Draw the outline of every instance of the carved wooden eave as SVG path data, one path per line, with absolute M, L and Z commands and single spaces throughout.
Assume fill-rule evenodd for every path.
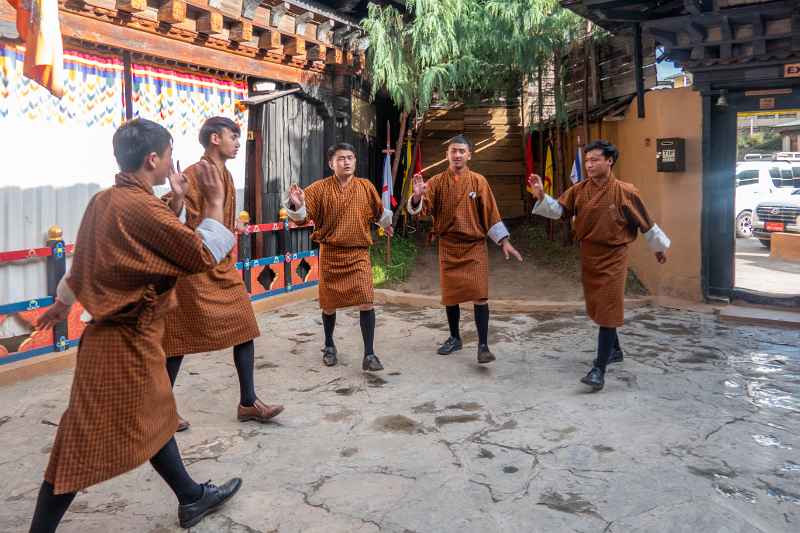
M 359 62 L 346 66 L 345 59 L 354 42 L 333 43 L 334 31 L 340 27 L 356 28 L 355 22 L 332 13 L 316 12 L 290 2 L 242 0 L 58 0 L 63 37 L 106 45 L 179 62 L 282 81 L 306 83 L 325 74 L 328 69 L 335 68 L 338 74 L 343 67 L 350 74 L 357 74 Z M 5 5 L 0 11 L 0 20 L 13 21 L 15 13 Z

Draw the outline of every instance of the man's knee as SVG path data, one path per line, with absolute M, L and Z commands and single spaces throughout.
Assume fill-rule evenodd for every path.
M 363 304 L 365 305 L 360 305 L 359 308 L 360 311 L 370 311 L 374 309 L 374 308 L 373 304 Z
M 474 301 L 473 300 L 473 304 L 476 305 L 488 305 L 488 299 L 483 299 Z
M 328 310 L 324 309 L 323 308 L 322 313 L 329 316 L 337 314 L 336 313 L 336 309 L 334 309 Z

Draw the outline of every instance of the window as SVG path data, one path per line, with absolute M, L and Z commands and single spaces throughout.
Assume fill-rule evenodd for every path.
M 794 177 L 792 168 L 776 167 L 770 167 L 769 172 L 774 186 L 779 188 L 784 187 L 794 187 Z
M 757 184 L 759 180 L 759 170 L 745 170 L 739 172 L 736 174 L 737 186 L 741 186 Z M 797 169 L 800 170 L 800 167 Z

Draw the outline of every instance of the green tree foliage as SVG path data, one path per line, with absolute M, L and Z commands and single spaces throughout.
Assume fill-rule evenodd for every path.
M 552 60 L 555 49 L 563 49 L 581 36 L 586 23 L 571 12 L 560 7 L 558 0 L 408 0 L 406 15 L 388 6 L 370 5 L 368 16 L 362 24 L 369 38 L 368 58 L 374 92 L 384 89 L 399 108 L 405 111 L 423 113 L 437 96 L 458 99 L 468 95 L 507 94 L 518 90 L 522 81 L 531 78 L 542 64 Z

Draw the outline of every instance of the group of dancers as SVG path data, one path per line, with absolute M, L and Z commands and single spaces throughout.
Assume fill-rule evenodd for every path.
M 172 139 L 166 128 L 146 119 L 129 120 L 114 133 L 113 150 L 120 169 L 113 186 L 96 194 L 86 209 L 77 237 L 72 266 L 58 286 L 56 302 L 41 316 L 38 327 L 46 328 L 66 319 L 73 304 L 78 302 L 93 316 L 81 339 L 68 407 L 62 417 L 37 500 L 30 532 L 54 532 L 78 491 L 125 473 L 148 461 L 177 496 L 179 525 L 189 529 L 234 496 L 243 482 L 237 476 L 219 485 L 196 482 L 186 470 L 173 434 L 190 428 L 190 422 L 178 415 L 172 389 L 184 356 L 232 347 L 240 391 L 237 420 L 265 422 L 280 414 L 284 407 L 265 403 L 256 396 L 254 380 L 254 340 L 260 334 L 249 297 L 231 254 L 237 229 L 234 183 L 225 163 L 238 155 L 241 131 L 236 123 L 225 117 L 208 118 L 198 135 L 205 152 L 202 159 L 182 172 L 172 164 Z M 533 214 L 572 221 L 580 253 L 587 314 L 599 327 L 597 356 L 589 373 L 580 380 L 594 390 L 603 389 L 606 365 L 624 359 L 616 329 L 623 325 L 628 246 L 641 231 L 660 264 L 671 242 L 650 217 L 635 187 L 614 177 L 613 168 L 620 154 L 607 141 L 595 141 L 585 147 L 586 178 L 555 199 L 544 193 L 540 176 L 529 176 L 535 201 Z M 331 145 L 326 155 L 333 174 L 303 189 L 293 184 L 285 204 L 290 218 L 297 223 L 314 220 L 313 240 L 320 244 L 319 302 L 324 333 L 323 364 L 334 367 L 339 361 L 334 335 L 337 309 L 358 307 L 364 347 L 362 370 L 371 372 L 383 370 L 383 364 L 374 350 L 375 315 L 370 255 L 373 225 L 379 225 L 391 237 L 393 214 L 370 181 L 355 176 L 356 151 L 347 143 Z M 512 243 L 487 179 L 468 168 L 474 145 L 461 134 L 447 142 L 448 170 L 425 181 L 419 174 L 413 177 L 413 193 L 404 207 L 412 215 L 430 215 L 438 244 L 441 290 L 450 336 L 436 351 L 444 356 L 462 349 L 459 305 L 472 303 L 478 335 L 477 362 L 484 365 L 497 360 L 489 345 L 488 240 L 501 247 L 506 259 L 524 260 Z M 168 181 L 172 192 L 160 199 L 152 190 Z

